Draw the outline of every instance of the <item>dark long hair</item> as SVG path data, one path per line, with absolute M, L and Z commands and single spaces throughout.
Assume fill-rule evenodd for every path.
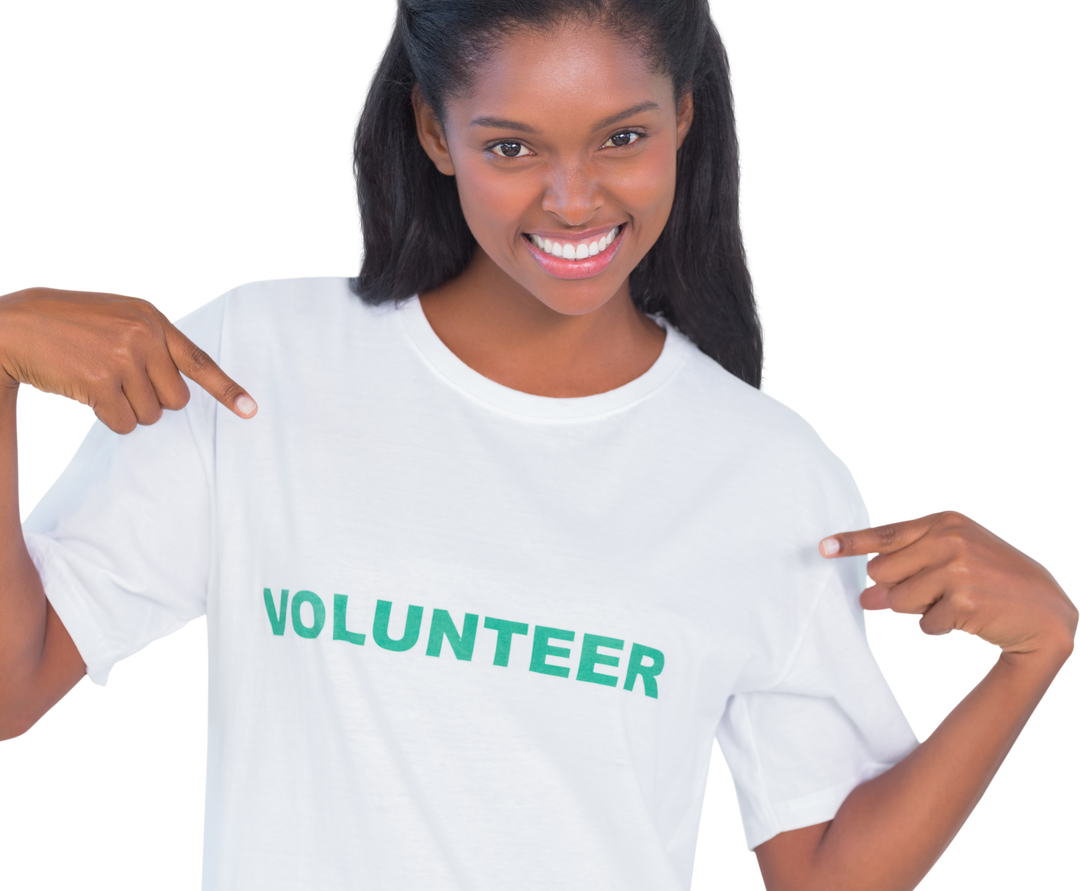
M 419 143 L 410 96 L 415 83 L 440 118 L 447 98 L 467 88 L 471 67 L 501 36 L 520 26 L 541 27 L 580 17 L 598 22 L 639 43 L 658 70 L 671 77 L 677 96 L 693 91 L 694 120 L 677 156 L 675 195 L 671 215 L 657 242 L 630 274 L 630 296 L 642 310 L 663 316 L 727 370 L 753 386 L 760 387 L 763 360 L 762 335 L 743 246 L 738 207 L 738 152 L 727 56 L 705 0 L 398 0 L 398 14 L 392 37 L 374 77 L 355 135 L 354 161 L 364 246 L 362 268 L 351 286 L 364 301 L 375 304 L 402 299 L 437 287 L 464 271 L 476 245 L 460 206 L 454 178 L 439 173 Z

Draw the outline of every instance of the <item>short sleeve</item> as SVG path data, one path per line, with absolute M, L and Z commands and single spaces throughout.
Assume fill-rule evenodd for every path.
M 96 421 L 70 463 L 25 521 L 23 530 L 28 550 L 41 577 L 45 594 L 73 639 L 93 682 L 104 685 L 113 664 L 204 613 L 212 552 L 215 401 L 196 384 L 189 382 L 191 397 L 185 409 L 165 412 L 158 422 L 120 436 Z M 176 323 L 178 327 L 213 358 L 218 359 L 225 302 L 223 296 Z
M 852 788 L 892 767 L 917 745 L 917 740 L 870 651 L 858 595 L 864 586 L 866 557 L 853 557 L 831 560 L 833 568 L 799 637 L 791 661 L 779 682 L 765 690 L 734 694 L 729 698 L 716 735 L 734 779 L 748 847 L 752 849 L 781 832 L 831 820 Z

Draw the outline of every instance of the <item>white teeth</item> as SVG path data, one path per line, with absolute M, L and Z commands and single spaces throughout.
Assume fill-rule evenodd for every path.
M 612 244 L 619 231 L 617 227 L 593 242 L 576 244 L 555 242 L 536 235 L 527 236 L 537 248 L 551 255 L 566 259 L 580 260 L 599 254 Z

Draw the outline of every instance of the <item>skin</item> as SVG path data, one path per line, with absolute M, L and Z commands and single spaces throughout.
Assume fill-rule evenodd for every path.
M 479 246 L 463 275 L 420 297 L 425 313 L 435 332 L 464 362 L 494 381 L 525 392 L 554 397 L 587 396 L 618 387 L 643 374 L 661 353 L 665 333 L 631 303 L 628 275 L 655 242 L 668 219 L 674 195 L 676 153 L 693 122 L 693 100 L 688 92 L 677 105 L 671 79 L 652 70 L 646 59 L 604 30 L 570 25 L 551 32 L 526 31 L 501 45 L 475 75 L 469 94 L 448 100 L 441 122 L 416 89 L 413 98 L 420 143 L 441 173 L 455 176 L 464 215 Z M 523 234 L 535 231 L 573 241 L 577 233 L 626 225 L 616 257 L 600 275 L 569 282 L 546 273 L 531 255 Z M 521 146 L 517 157 L 500 157 L 494 149 L 498 143 Z M 637 133 L 624 147 L 611 137 Z M 605 125 L 601 122 L 643 106 L 649 106 Z M 493 121 L 512 122 L 523 126 L 492 125 Z
M 597 28 L 568 27 L 546 32 L 521 32 L 507 39 L 476 74 L 470 91 L 449 101 L 442 121 L 414 94 L 418 136 L 437 169 L 456 178 L 463 209 L 480 246 L 464 274 L 420 298 L 435 332 L 462 360 L 492 380 L 525 392 L 557 397 L 592 395 L 624 384 L 646 371 L 662 350 L 664 332 L 634 308 L 629 296 L 628 273 L 658 237 L 670 213 L 677 151 L 693 121 L 692 97 L 677 102 L 670 80 L 652 70 L 630 45 Z M 922 614 L 922 630 L 935 635 L 962 628 L 1002 650 L 998 663 L 925 742 L 892 769 L 853 790 L 831 821 L 779 834 L 755 849 L 768 890 L 913 889 L 938 858 L 976 804 L 1044 692 L 1073 649 L 1078 612 L 1046 569 L 962 514 L 947 512 L 887 526 L 837 533 L 818 544 L 823 560 L 876 552 L 867 569 L 874 584 L 861 595 L 863 608 Z M 181 372 L 243 418 L 254 417 L 256 406 L 247 393 L 145 301 L 114 295 L 32 289 L 0 298 L 0 610 L 7 620 L 0 628 L 0 738 L 21 734 L 76 683 L 86 669 L 47 600 L 20 535 L 14 403 L 21 382 L 85 402 L 112 429 L 124 434 L 186 404 L 189 393 Z M 522 236 L 529 232 L 578 233 L 618 224 L 627 227 L 618 253 L 600 274 L 575 281 L 551 275 L 532 256 Z M 523 145 L 526 155 L 508 158 L 491 153 L 493 144 Z M 621 148 L 608 140 L 629 130 L 648 135 Z M 639 110 L 601 128 L 597 123 L 634 107 Z M 479 118 L 517 122 L 512 126 L 472 123 Z
M 768 891 L 865 889 L 906 891 L 915 888 L 949 844 L 976 805 L 1047 688 L 1072 651 L 1078 620 L 1077 609 L 1045 568 L 964 515 L 949 511 L 910 521 L 833 535 L 819 542 L 819 552 L 828 559 L 876 553 L 867 568 L 874 583 L 859 595 L 863 607 L 920 615 L 923 632 L 938 635 L 960 628 L 1002 648 L 999 660 L 981 682 L 911 754 L 885 773 L 853 790 L 831 821 L 779 834 L 755 849 Z
M 418 135 L 439 171 L 456 177 L 464 214 L 480 246 L 464 275 L 420 298 L 433 329 L 462 359 L 486 376 L 513 388 L 550 396 L 588 395 L 632 379 L 659 354 L 639 335 L 625 277 L 657 237 L 670 212 L 675 154 L 692 122 L 692 103 L 673 104 L 672 84 L 605 31 L 572 27 L 548 33 L 525 33 L 508 40 L 476 76 L 469 93 L 448 102 L 441 121 L 414 91 Z M 832 821 L 778 835 L 755 850 L 768 888 L 913 888 L 935 862 L 973 808 L 1039 699 L 1071 650 L 1077 621 L 1075 608 L 1045 569 L 961 514 L 947 513 L 906 523 L 836 535 L 835 552 L 821 544 L 823 558 L 880 552 L 867 569 L 877 584 L 862 594 L 864 608 L 923 613 L 922 630 L 937 635 L 960 627 L 1003 648 L 1000 663 L 923 745 L 890 771 L 855 790 Z M 595 279 L 567 282 L 545 275 L 524 247 L 522 234 L 551 229 L 572 233 L 598 219 L 603 226 L 629 218 L 634 247 Z M 647 143 L 610 161 L 590 124 L 640 101 L 656 101 L 655 122 L 632 116 L 623 123 L 654 124 Z M 493 159 L 494 140 L 507 140 L 528 150 L 527 158 Z M 525 127 L 470 126 L 477 119 L 513 120 Z M 606 278 L 622 279 L 613 294 Z M 574 113 L 567 113 L 566 96 L 574 97 Z

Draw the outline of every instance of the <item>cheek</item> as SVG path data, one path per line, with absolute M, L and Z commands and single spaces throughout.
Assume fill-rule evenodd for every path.
M 524 214 L 534 197 L 529 178 L 521 175 L 507 176 L 491 169 L 487 164 L 474 163 L 465 165 L 454 165 L 459 197 L 465 218 L 477 241 L 482 245 L 513 238 Z
M 641 158 L 632 175 L 625 178 L 619 191 L 619 198 L 626 206 L 628 211 L 636 216 L 638 224 L 643 230 L 654 232 L 657 236 L 666 223 L 673 203 L 675 188 L 675 169 L 676 157 L 674 148 L 664 146 L 662 151 L 651 152 Z

